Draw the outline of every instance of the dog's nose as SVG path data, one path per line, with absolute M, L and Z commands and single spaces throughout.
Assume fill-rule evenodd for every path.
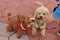
M 42 19 L 42 16 L 40 16 L 40 19 Z
M 34 20 L 31 21 L 34 22 Z

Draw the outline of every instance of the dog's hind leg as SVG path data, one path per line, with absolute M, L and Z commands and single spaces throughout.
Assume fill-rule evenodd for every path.
M 14 29 L 9 25 L 6 27 L 8 33 L 9 32 L 10 32 Z

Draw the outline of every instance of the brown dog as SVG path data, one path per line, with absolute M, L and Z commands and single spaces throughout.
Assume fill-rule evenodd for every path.
M 17 15 L 17 18 L 15 19 L 13 18 L 12 20 L 11 15 L 10 13 L 7 14 L 8 20 L 7 32 L 10 32 L 14 30 L 18 32 L 16 34 L 18 39 L 19 38 L 23 35 L 21 34 L 28 33 L 28 24 L 30 23 L 29 18 L 28 16 L 23 16 Z
M 28 34 L 28 24 L 30 24 L 29 17 L 25 16 L 27 17 L 23 17 L 22 15 L 21 19 L 20 21 L 18 16 L 18 25 L 17 36 L 19 39 L 24 33 L 27 34 Z

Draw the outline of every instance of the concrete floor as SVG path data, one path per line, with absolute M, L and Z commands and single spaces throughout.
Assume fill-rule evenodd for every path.
M 23 35 L 20 39 L 16 38 L 16 36 L 15 32 L 8 33 L 6 32 L 6 28 L 7 24 L 3 23 L 0 23 L 0 40 L 29 40 L 28 36 L 27 35 Z

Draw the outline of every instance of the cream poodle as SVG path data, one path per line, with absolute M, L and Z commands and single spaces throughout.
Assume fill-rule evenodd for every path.
M 41 32 L 41 36 L 44 37 L 45 37 L 46 31 L 46 21 L 45 23 L 46 18 L 49 13 L 49 10 L 41 3 L 37 1 L 34 2 L 39 5 L 41 6 L 37 8 L 35 12 L 34 17 L 35 18 L 38 25 L 36 28 L 40 28 Z

